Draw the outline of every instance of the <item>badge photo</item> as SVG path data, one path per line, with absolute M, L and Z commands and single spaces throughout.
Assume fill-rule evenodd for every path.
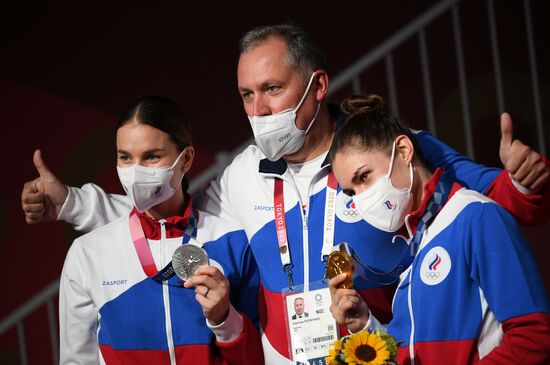
M 330 312 L 329 308 L 331 303 L 329 288 L 324 288 L 311 290 L 307 292 L 300 292 L 285 296 L 287 325 L 291 341 L 289 350 L 295 362 L 307 364 L 324 358 L 333 342 L 338 336 L 338 327 Z

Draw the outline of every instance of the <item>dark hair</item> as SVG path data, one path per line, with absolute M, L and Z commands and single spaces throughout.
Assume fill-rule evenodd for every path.
M 192 146 L 192 133 L 191 126 L 185 117 L 183 112 L 179 105 L 172 100 L 168 98 L 160 96 L 148 96 L 136 100 L 132 102 L 124 109 L 120 115 L 116 126 L 116 130 L 128 123 L 134 121 L 141 124 L 149 125 L 168 134 L 177 147 L 178 151 L 182 151 L 188 146 Z M 183 190 L 187 192 L 188 181 L 185 175 L 182 181 Z
M 192 145 L 192 134 L 191 127 L 178 104 L 168 98 L 160 96 L 148 96 L 136 100 L 130 103 L 123 111 L 120 115 L 116 127 L 117 130 L 128 122 L 135 121 L 142 124 L 147 124 L 168 134 L 176 145 L 179 151 L 183 151 L 185 147 Z
M 331 149 L 330 155 L 332 160 L 338 152 L 349 147 L 353 147 L 364 150 L 376 149 L 391 155 L 391 148 L 394 140 L 400 135 L 405 135 L 412 141 L 415 152 L 415 156 L 423 163 L 422 157 L 414 136 L 410 129 L 399 118 L 386 114 L 384 110 L 384 101 L 380 96 L 371 94 L 367 96 L 355 95 L 349 97 L 342 101 L 340 106 L 343 112 L 349 115 L 349 119 L 345 122 L 335 136 Z
M 326 70 L 326 59 L 324 54 L 318 46 L 312 34 L 308 31 L 294 24 L 277 24 L 279 25 L 260 26 L 249 31 L 242 36 L 239 42 L 239 47 L 240 55 L 262 44 L 271 37 L 276 37 L 282 40 L 286 43 L 288 51 L 285 61 L 288 65 L 296 69 L 306 81 L 314 71 L 320 69 Z

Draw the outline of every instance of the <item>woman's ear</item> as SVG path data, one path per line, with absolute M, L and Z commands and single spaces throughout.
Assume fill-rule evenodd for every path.
M 396 153 L 397 157 L 401 158 L 408 166 L 411 162 L 414 157 L 414 147 L 412 142 L 408 136 L 404 135 L 401 135 L 396 138 Z
M 186 147 L 183 155 L 182 158 L 183 161 L 181 165 L 181 170 L 183 173 L 187 173 L 190 169 L 192 165 L 194 159 L 195 153 L 194 147 L 193 146 L 189 146 L 187 147 Z

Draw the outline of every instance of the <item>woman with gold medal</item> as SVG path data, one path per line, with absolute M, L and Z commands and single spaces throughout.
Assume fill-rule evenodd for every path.
M 365 221 L 381 230 L 395 233 L 394 239 L 407 239 L 408 246 L 398 266 L 390 273 L 378 273 L 361 264 L 362 260 L 352 248 L 370 244 L 368 240 L 341 245 L 345 252 L 338 252 L 327 271 L 332 299 L 331 311 L 337 322 L 346 326 L 353 333 L 363 330 L 386 329 L 372 314 L 364 300 L 349 284 L 354 268 L 362 275 L 394 276 L 399 282 L 393 301 L 393 317 L 386 330 L 402 345 L 397 351 L 397 362 L 404 364 L 412 363 L 433 364 L 508 363 L 548 364 L 550 360 L 550 305 L 534 258 L 517 224 L 508 212 L 491 200 L 454 182 L 443 169 L 430 170 L 419 154 L 414 135 L 400 120 L 385 113 L 382 108 L 383 103 L 380 97 L 373 95 L 367 97 L 357 96 L 346 98 L 341 108 L 351 116 L 336 135 L 331 152 L 333 171 L 344 192 L 352 196 L 355 206 Z M 374 345 L 350 343 L 352 350 L 347 360 L 360 364 L 383 364 Z

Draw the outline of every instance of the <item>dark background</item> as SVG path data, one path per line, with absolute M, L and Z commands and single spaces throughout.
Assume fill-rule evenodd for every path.
M 186 4 L 186 2 L 145 6 L 115 2 L 89 5 L 71 3 L 62 5 L 12 4 L 2 6 L 0 18 L 0 102 L 4 169 L 0 183 L 0 253 L 3 297 L 0 303 L 0 320 L 59 277 L 66 251 L 76 235 L 64 222 L 26 226 L 20 206 L 20 194 L 23 183 L 37 176 L 31 161 L 34 149 L 41 148 L 47 164 L 65 183 L 78 186 L 93 181 L 113 192 L 121 192 L 115 172 L 114 125 L 118 113 L 129 101 L 141 96 L 156 94 L 168 96 L 180 103 L 193 124 L 198 155 L 192 173 L 196 175 L 215 160 L 216 153 L 234 148 L 252 135 L 236 89 L 237 41 L 244 32 L 257 25 L 293 21 L 311 30 L 327 53 L 329 72 L 333 77 L 433 5 L 436 1 L 285 1 Z M 477 162 L 499 167 L 498 148 L 500 134 L 485 1 L 464 0 L 459 4 L 469 96 Z M 513 118 L 517 137 L 535 147 L 537 142 L 522 0 L 495 1 L 506 106 Z M 460 151 L 465 151 L 455 55 L 450 12 L 426 27 L 438 137 Z M 394 52 L 400 116 L 415 128 L 427 128 L 417 38 L 412 37 Z M 550 55 L 548 49 L 548 6 L 545 0 L 531 0 L 543 116 L 546 120 L 544 137 L 549 150 Z M 30 364 L 51 363 L 50 342 L 45 309 L 40 309 L 24 322 Z M 550 288 L 550 269 L 546 263 L 550 250 L 550 225 L 524 231 L 536 253 L 546 284 Z M 362 90 L 388 97 L 383 60 L 361 75 Z M 0 363 L 5 364 L 17 363 L 17 337 L 14 329 L 0 337 Z M 336 102 L 352 91 L 346 87 L 331 98 Z

